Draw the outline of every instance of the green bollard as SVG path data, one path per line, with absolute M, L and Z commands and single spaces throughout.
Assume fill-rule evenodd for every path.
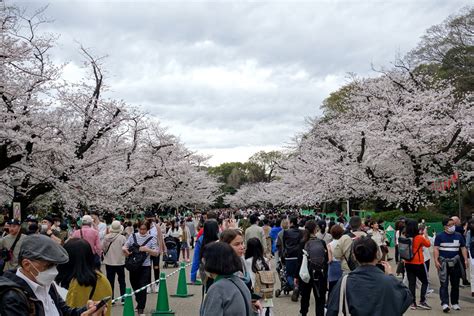
M 134 316 L 135 314 L 134 309 L 132 296 L 127 296 L 124 301 L 124 303 L 123 316 Z M 125 294 L 131 294 L 132 292 L 130 288 L 126 288 Z
M 178 281 L 177 290 L 175 295 L 170 295 L 173 297 L 183 297 L 181 298 L 193 296 L 193 294 L 188 294 L 186 278 L 185 262 L 182 262 L 180 268 Z
M 157 299 L 156 310 L 151 314 L 154 316 L 161 315 L 165 315 L 170 316 L 175 314 L 169 307 L 168 293 L 166 283 L 166 277 L 165 273 L 162 272 L 160 275 L 159 291 Z

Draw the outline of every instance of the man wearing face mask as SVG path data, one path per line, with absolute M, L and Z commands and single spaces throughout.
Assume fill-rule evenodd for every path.
M 439 291 L 443 312 L 448 313 L 450 310 L 449 299 L 451 296 L 451 302 L 453 310 L 461 310 L 459 303 L 459 283 L 463 272 L 461 260 L 464 260 L 466 266 L 468 262 L 466 246 L 464 237 L 459 233 L 455 231 L 456 229 L 453 219 L 447 218 L 442 221 L 444 227 L 444 231 L 436 235 L 434 247 L 434 260 L 436 268 L 437 268 L 440 281 L 440 291 Z M 451 295 L 450 297 L 448 287 L 450 282 L 451 284 Z M 459 252 L 461 251 L 463 258 L 460 257 Z
M 18 270 L 10 270 L 5 272 L 3 277 L 0 277 L 0 315 L 31 315 L 44 316 L 69 315 L 73 316 L 80 315 L 96 315 L 94 316 L 104 315 L 104 307 L 97 311 L 93 301 L 89 301 L 87 307 L 81 308 L 71 308 L 67 306 L 58 293 L 53 282 L 58 273 L 56 265 L 67 263 L 69 259 L 66 250 L 50 238 L 42 235 L 26 236 L 20 249 L 19 258 L 19 262 L 20 266 Z
M 61 244 L 61 240 L 58 236 L 59 233 L 54 229 L 52 229 L 54 220 L 53 220 L 51 216 L 45 216 L 41 222 L 41 235 L 45 235 L 53 240 L 59 244 Z

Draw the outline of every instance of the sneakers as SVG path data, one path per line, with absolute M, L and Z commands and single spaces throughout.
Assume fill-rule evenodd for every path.
M 297 302 L 299 297 L 299 289 L 297 288 L 296 287 L 293 291 L 291 298 L 291 299 L 293 302 Z
M 418 306 L 418 308 L 426 310 L 430 310 L 432 309 L 431 306 L 430 306 L 425 302 L 420 302 Z
M 460 304 L 453 304 L 452 306 L 453 310 L 460 311 L 461 309 L 462 308 L 458 305 Z
M 445 304 L 443 304 L 442 307 L 444 313 L 448 313 L 450 312 L 450 308 L 449 305 Z
M 426 296 L 427 296 L 433 293 L 435 291 L 433 289 L 429 289 L 428 291 L 427 289 Z
M 410 309 L 412 310 L 416 310 L 417 308 L 417 307 L 416 303 L 412 303 L 414 304 L 411 304 Z

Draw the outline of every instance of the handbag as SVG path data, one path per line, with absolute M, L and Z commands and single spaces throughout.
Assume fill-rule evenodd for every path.
M 399 274 L 404 274 L 405 272 L 405 266 L 403 261 L 400 261 L 397 266 L 396 272 L 397 276 Z
M 304 283 L 308 283 L 310 280 L 310 274 L 308 268 L 308 254 L 305 249 L 304 251 L 303 249 L 303 255 L 302 264 L 300 268 L 299 275 L 301 279 Z
M 341 283 L 340 291 L 339 296 L 339 303 L 338 316 L 345 316 L 343 315 L 349 316 L 351 315 L 349 311 L 349 307 L 347 301 L 346 289 L 347 285 L 347 281 L 348 275 L 345 275 L 342 280 Z

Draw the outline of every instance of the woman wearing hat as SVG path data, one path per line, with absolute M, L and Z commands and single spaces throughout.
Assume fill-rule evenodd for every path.
M 126 285 L 125 280 L 125 256 L 122 249 L 128 239 L 122 234 L 123 230 L 123 227 L 119 221 L 113 221 L 109 230 L 109 232 L 105 237 L 102 246 L 104 258 L 103 262 L 105 265 L 107 278 L 114 290 L 115 279 L 115 275 L 117 275 L 121 296 L 125 294 L 125 289 Z

